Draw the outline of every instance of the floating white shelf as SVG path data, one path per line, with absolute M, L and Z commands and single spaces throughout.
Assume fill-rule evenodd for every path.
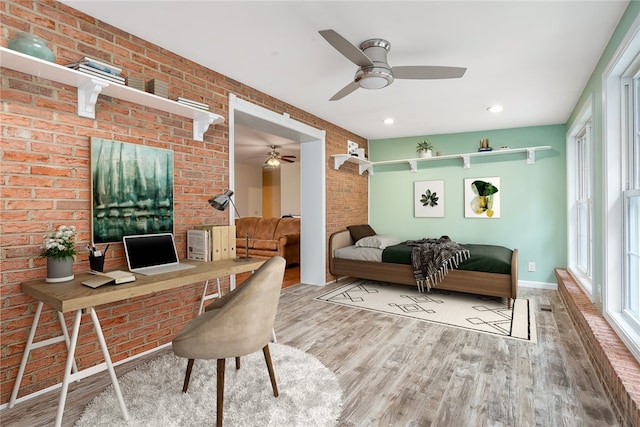
M 358 157 L 347 154 L 337 154 L 332 156 L 334 159 L 334 167 L 337 171 L 345 162 L 349 162 L 358 164 L 359 168 L 359 174 L 362 174 L 365 170 L 369 170 L 370 175 L 372 172 L 371 168 L 372 162 Z
M 397 164 L 407 163 L 412 172 L 417 172 L 417 164 L 423 162 L 436 161 L 460 158 L 463 162 L 463 168 L 468 170 L 471 166 L 471 159 L 474 157 L 487 157 L 517 153 L 526 153 L 526 164 L 535 164 L 535 151 L 551 150 L 553 146 L 535 146 L 529 147 L 509 149 L 499 149 L 491 151 L 457 154 L 420 158 L 403 159 L 382 161 L 373 162 L 345 154 L 333 155 L 335 162 L 335 169 L 339 169 L 342 164 L 347 161 L 359 164 L 359 170 L 361 175 L 365 170 L 369 170 L 369 174 L 373 175 L 373 166 Z
M 224 122 L 224 118 L 214 113 L 178 103 L 178 102 L 120 84 L 110 82 L 101 78 L 88 75 L 79 71 L 2 47 L 0 47 L 0 66 L 78 88 L 78 116 L 90 118 L 95 118 L 95 106 L 99 95 L 101 94 L 189 118 L 193 120 L 193 139 L 203 142 L 203 137 L 210 125 Z

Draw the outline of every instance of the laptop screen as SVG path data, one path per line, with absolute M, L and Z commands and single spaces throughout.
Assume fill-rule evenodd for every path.
M 177 263 L 178 258 L 172 233 L 163 233 L 161 234 L 138 235 L 130 236 L 124 236 L 123 239 L 128 266 L 130 270 L 153 266 Z

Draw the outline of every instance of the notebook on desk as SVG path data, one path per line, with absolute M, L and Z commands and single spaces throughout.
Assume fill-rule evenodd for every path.
M 192 264 L 180 263 L 177 253 L 173 233 L 160 233 L 158 234 L 132 235 L 123 237 L 124 248 L 128 267 L 130 272 L 146 275 L 154 275 L 196 267 Z

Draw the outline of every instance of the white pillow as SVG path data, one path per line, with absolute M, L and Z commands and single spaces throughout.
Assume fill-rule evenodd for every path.
M 356 242 L 355 247 L 366 247 L 384 249 L 389 246 L 395 245 L 401 243 L 401 240 L 393 236 L 387 235 L 375 235 L 371 236 L 365 237 Z

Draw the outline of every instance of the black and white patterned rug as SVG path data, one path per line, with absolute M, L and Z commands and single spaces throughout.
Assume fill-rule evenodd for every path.
M 429 292 L 419 293 L 415 287 L 368 280 L 358 280 L 335 289 L 316 298 L 318 300 L 388 314 L 416 319 L 424 321 L 532 342 L 536 342 L 535 318 L 529 299 L 516 299 L 511 309 L 508 308 L 505 299 L 434 289 Z

